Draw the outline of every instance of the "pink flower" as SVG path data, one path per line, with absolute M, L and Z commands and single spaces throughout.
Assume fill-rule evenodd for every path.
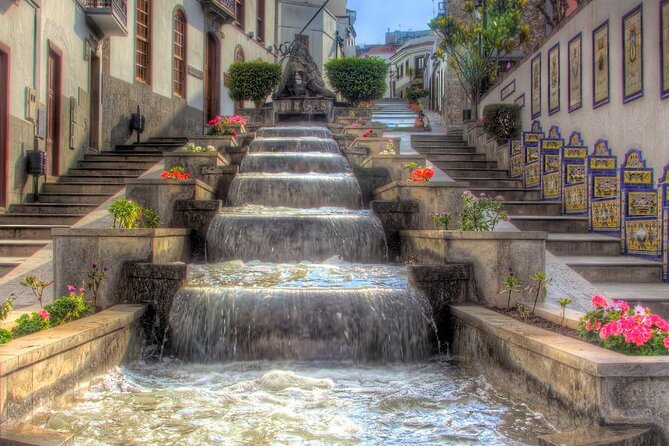
M 470 196 L 472 195 L 471 191 L 466 190 L 466 191 L 463 192 L 463 196 Z
M 76 287 L 72 285 L 68 285 L 67 288 L 69 292 L 74 292 L 76 291 Z
M 627 302 L 622 300 L 614 300 L 610 307 L 611 309 L 620 311 L 620 312 L 624 314 L 628 312 L 630 308 Z
M 221 116 L 217 116 L 213 118 L 208 122 L 209 126 L 213 126 L 217 124 L 222 120 Z
M 591 301 L 591 303 L 594 307 L 599 308 L 605 308 L 609 305 L 608 304 L 606 300 L 603 296 L 596 294 L 598 295 L 594 295 Z
M 590 320 L 587 320 L 585 324 L 585 329 L 588 331 L 592 331 L 592 325 Z
M 500 201 L 504 201 L 504 197 L 501 195 L 497 195 L 495 198 L 495 200 Z
M 38 316 L 42 319 L 44 320 L 48 320 L 50 319 L 50 315 L 48 311 L 44 309 L 41 309 L 37 311 Z
M 85 291 L 85 290 L 82 286 L 80 289 L 79 287 L 79 292 L 82 293 L 86 292 Z
M 669 336 L 668 336 L 666 337 L 665 337 L 663 341 L 663 345 L 668 349 L 669 349 Z
M 645 316 L 648 311 L 648 309 L 643 307 L 642 305 L 637 305 L 634 309 L 634 315 L 637 316 Z

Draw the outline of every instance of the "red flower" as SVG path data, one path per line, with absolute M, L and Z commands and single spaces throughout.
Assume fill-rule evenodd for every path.
M 608 305 L 608 303 L 604 297 L 600 295 L 594 295 L 591 301 L 592 305 L 597 308 L 606 308 Z
M 221 116 L 217 116 L 209 120 L 208 124 L 209 126 L 213 126 L 217 124 L 221 121 L 222 121 L 222 117 Z
M 233 131 L 231 134 L 233 138 L 236 138 L 238 134 L 236 131 Z

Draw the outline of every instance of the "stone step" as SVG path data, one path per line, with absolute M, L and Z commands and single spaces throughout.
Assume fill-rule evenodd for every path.
M 511 223 L 519 229 L 526 231 L 545 231 L 551 233 L 587 233 L 589 220 L 585 217 L 562 216 L 528 215 L 511 215 Z
M 465 161 L 487 161 L 485 154 L 474 153 L 470 152 L 463 152 L 461 153 L 452 153 L 436 155 L 430 154 L 428 159 L 433 162 Z
M 162 159 L 162 157 L 149 154 L 125 154 L 114 152 L 103 152 L 99 154 L 88 154 L 84 155 L 84 161 L 107 162 L 105 161 L 116 162 L 131 162 L 135 161 L 155 164 Z
M 165 142 L 170 143 L 168 142 L 181 143 L 185 143 L 188 141 L 188 137 L 167 136 L 169 137 L 150 137 L 148 141 L 148 142 L 153 143 L 161 143 Z
M 110 178 L 102 179 L 98 178 L 93 182 L 80 181 L 74 182 L 63 181 L 63 177 L 59 177 L 62 182 L 52 183 L 45 183 L 42 187 L 43 193 L 63 194 L 68 193 L 83 193 L 114 194 L 124 187 L 124 183 L 122 180 L 112 182 Z
M 10 207 L 10 214 L 49 214 L 53 215 L 60 214 L 87 214 L 99 206 L 96 204 L 89 204 L 53 203 L 27 203 L 23 204 L 12 204 Z
M 514 201 L 539 201 L 541 198 L 541 191 L 537 189 L 508 188 L 502 187 L 496 188 L 478 187 L 473 187 L 469 190 L 477 196 L 481 193 L 485 193 L 486 195 L 495 196 L 499 195 L 503 196 L 505 200 Z
M 44 240 L 31 240 L 27 239 L 19 240 L 4 240 L 0 239 L 0 257 L 29 257 L 37 251 L 49 243 L 50 239 Z
M 637 283 L 662 282 L 662 263 L 629 256 L 560 256 L 559 259 L 576 272 L 592 283 L 609 282 L 614 278 L 616 282 L 623 283 Z
M 128 161 L 115 160 L 103 161 L 96 160 L 96 161 L 87 160 L 77 162 L 77 169 L 100 169 L 116 171 L 120 169 L 124 169 L 141 170 L 145 171 L 154 165 L 154 162 Z
M 619 256 L 621 253 L 621 243 L 619 238 L 589 233 L 566 233 L 564 234 L 549 234 L 546 243 L 546 249 L 553 254 L 557 256 Z
M 0 239 L 27 240 L 45 240 L 52 239 L 51 230 L 55 228 L 69 228 L 69 225 L 35 225 L 27 224 L 23 225 L 17 224 L 4 224 L 0 226 Z
M 104 202 L 111 194 L 107 193 L 92 193 L 82 192 L 80 193 L 41 193 L 39 196 L 39 201 L 36 203 L 58 203 L 81 204 L 94 204 L 98 205 Z
M 669 320 L 669 283 L 662 282 L 644 283 L 629 283 L 608 282 L 596 284 L 599 289 L 609 297 L 613 299 L 620 299 L 628 301 L 631 306 L 639 303 L 650 308 L 652 312 L 658 314 L 664 318 Z
M 468 147 L 475 147 L 463 141 L 462 143 L 447 143 L 429 144 L 413 142 L 411 144 L 412 147 L 417 150 L 423 150 L 427 152 L 442 150 L 454 150 L 459 148 Z
M 43 214 L 21 213 L 12 213 L 10 214 L 0 214 L 0 225 L 65 225 L 70 226 L 86 215 L 84 214 Z
M 480 168 L 470 168 L 448 167 L 435 163 L 435 165 L 445 171 L 448 175 L 457 180 L 467 181 L 468 178 L 478 178 L 501 179 L 508 179 L 508 171 L 504 169 Z
M 519 179 L 504 178 L 496 179 L 492 179 L 487 177 L 485 178 L 466 178 L 461 181 L 469 183 L 471 188 L 482 189 L 491 189 L 498 190 L 498 188 L 513 189 L 522 189 L 523 182 Z M 540 191 L 537 189 L 538 193 Z
M 111 176 L 89 175 L 71 175 L 63 175 L 59 177 L 58 181 L 62 183 L 96 183 L 111 185 L 120 185 L 122 188 L 125 183 L 125 179 L 133 179 L 138 177 L 138 175 L 123 175 Z
M 630 426 L 587 426 L 570 431 L 552 434 L 542 435 L 538 437 L 539 445 L 542 446 L 661 446 L 658 437 L 654 434 L 653 429 L 646 426 L 642 427 Z
M 495 161 L 475 160 L 468 160 L 456 161 L 452 160 L 444 161 L 440 161 L 433 159 L 435 157 L 431 157 L 430 160 L 433 164 L 443 170 L 451 168 L 469 168 L 478 170 L 485 169 L 497 169 L 497 164 Z
M 116 167 L 94 168 L 70 168 L 66 176 L 92 176 L 107 177 L 128 176 L 132 176 L 136 177 L 145 172 L 148 168 L 131 168 L 125 167 L 117 163 Z
M 476 147 L 472 146 L 466 146 L 430 148 L 411 146 L 414 150 L 429 157 L 436 156 L 444 155 L 461 154 L 476 154 Z
M 25 256 L 21 257 L 0 257 L 0 277 L 3 277 L 26 260 Z
M 508 200 L 504 202 L 503 209 L 512 215 L 536 215 L 557 216 L 561 215 L 562 206 L 561 202 L 552 202 L 528 200 L 518 201 Z

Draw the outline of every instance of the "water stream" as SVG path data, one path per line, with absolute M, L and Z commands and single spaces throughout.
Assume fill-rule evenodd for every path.
M 76 444 L 205 445 L 511 445 L 536 444 L 536 434 L 554 430 L 543 418 L 521 405 L 503 399 L 485 382 L 466 376 L 454 362 L 434 357 L 436 335 L 427 296 L 409 285 L 405 266 L 388 264 L 385 237 L 380 221 L 361 207 L 360 188 L 328 129 L 311 127 L 260 128 L 230 189 L 229 204 L 213 219 L 206 238 L 207 264 L 189 266 L 188 284 L 176 294 L 169 321 L 172 357 L 153 364 L 140 363 L 114 371 L 62 409 L 37 416 L 47 427 L 76 433 Z

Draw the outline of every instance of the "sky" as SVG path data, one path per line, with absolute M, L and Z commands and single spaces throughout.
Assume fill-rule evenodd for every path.
M 356 45 L 367 44 L 384 43 L 385 33 L 389 28 L 393 31 L 397 29 L 404 30 L 421 30 L 428 29 L 427 22 L 434 17 L 433 10 L 440 0 L 406 0 L 347 0 L 347 8 L 357 11 L 357 16 L 355 28 L 357 34 Z

